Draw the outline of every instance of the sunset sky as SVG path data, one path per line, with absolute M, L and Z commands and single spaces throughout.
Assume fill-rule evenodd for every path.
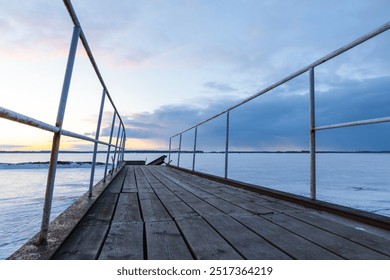
M 116 0 L 74 0 L 73 4 L 107 87 L 126 125 L 129 149 L 167 149 L 169 137 L 235 104 L 342 46 L 390 21 L 390 0 L 348 0 L 344 1 L 274 0 Z M 0 106 L 54 125 L 59 101 L 72 30 L 72 24 L 62 1 L 35 0 L 15 1 L 0 0 Z M 316 69 L 317 121 L 318 125 L 390 116 L 390 30 L 374 39 Z M 304 74 L 276 90 L 231 112 L 231 149 L 254 150 L 286 150 L 307 149 L 309 141 L 308 100 L 308 74 Z M 94 137 L 102 89 L 87 59 L 81 44 L 79 44 L 63 128 Z M 390 150 L 390 123 L 318 133 L 318 144 L 321 149 L 348 150 Z M 0 150 L 42 150 L 50 148 L 52 134 L 0 119 Z M 224 146 L 224 117 L 199 128 L 199 149 L 219 150 Z M 63 137 L 62 149 L 91 149 L 91 145 Z M 106 105 L 101 136 L 108 136 L 107 124 L 111 122 L 112 108 Z M 193 130 L 184 135 L 184 148 L 192 149 Z

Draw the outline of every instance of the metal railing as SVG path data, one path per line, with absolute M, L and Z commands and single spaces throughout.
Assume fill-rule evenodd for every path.
M 55 181 L 61 136 L 66 136 L 94 143 L 92 163 L 89 187 L 89 196 L 92 196 L 94 177 L 95 173 L 96 159 L 99 144 L 107 146 L 107 151 L 106 162 L 103 181 L 106 180 L 108 170 L 110 153 L 114 153 L 113 157 L 112 170 L 120 168 L 123 164 L 126 136 L 124 124 L 112 99 L 101 75 L 79 21 L 70 0 L 63 0 L 65 5 L 74 24 L 69 52 L 60 100 L 55 126 L 2 107 L 0 107 L 0 117 L 6 119 L 40 129 L 53 133 L 53 139 L 47 179 L 46 189 L 41 228 L 39 242 L 46 243 L 48 233 Z M 76 53 L 79 40 L 81 41 L 96 74 L 102 87 L 102 94 L 96 131 L 95 138 L 88 137 L 62 128 L 65 114 L 69 90 Z M 108 98 L 114 110 L 109 141 L 105 142 L 100 140 L 100 131 L 105 101 Z M 118 130 L 115 144 L 112 143 L 114 129 Z M 115 125 L 117 117 L 119 120 L 119 125 Z
M 229 147 L 229 133 L 230 111 L 231 111 L 250 101 L 283 85 L 289 81 L 305 73 L 309 72 L 309 79 L 310 111 L 309 117 L 310 121 L 310 126 L 309 130 L 310 138 L 310 196 L 314 201 L 316 198 L 316 155 L 317 151 L 316 146 L 316 131 L 334 129 L 352 126 L 376 124 L 379 123 L 390 122 L 390 116 L 382 118 L 369 119 L 351 122 L 331 124 L 332 125 L 316 126 L 315 113 L 316 106 L 315 103 L 315 68 L 323 63 L 332 59 L 390 29 L 390 22 L 388 22 L 371 32 L 342 47 L 299 70 L 255 94 L 235 105 L 197 124 L 174 135 L 169 138 L 169 151 L 168 162 L 171 162 L 171 152 L 177 152 L 178 154 L 177 166 L 180 167 L 180 158 L 182 143 L 182 136 L 184 133 L 194 129 L 194 142 L 192 165 L 192 171 L 194 171 L 195 167 L 198 137 L 198 128 L 206 123 L 223 115 L 226 115 L 226 123 L 225 150 L 224 177 L 228 179 Z M 178 150 L 173 151 L 172 146 L 172 139 L 177 137 L 179 138 Z

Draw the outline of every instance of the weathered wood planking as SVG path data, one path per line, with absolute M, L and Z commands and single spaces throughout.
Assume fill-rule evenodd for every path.
M 179 226 L 182 231 L 185 238 L 189 244 L 194 254 L 196 259 L 203 260 L 215 259 L 216 260 L 238 260 L 243 258 L 224 238 L 200 216 L 194 216 L 178 220 L 177 222 Z
M 108 260 L 124 260 L 122 259 L 131 260 L 140 260 L 144 259 L 144 227 L 143 222 L 137 221 L 131 222 L 114 222 L 112 223 L 107 237 L 104 243 L 103 247 L 99 256 L 99 259 Z
M 125 222 L 142 221 L 141 212 L 139 202 L 138 194 L 136 193 L 120 193 L 118 202 L 113 219 L 113 222 Z
M 389 259 L 384 254 L 379 253 L 360 244 L 353 242 L 348 239 L 303 222 L 299 220 L 289 218 L 284 214 L 276 214 L 274 215 L 264 216 L 264 218 L 283 227 L 312 242 L 321 246 L 346 259 L 353 259 L 357 260 L 362 259 Z M 355 233 L 359 236 L 359 231 Z
M 141 169 L 141 166 L 136 166 L 134 167 L 135 171 L 135 176 L 138 189 L 138 192 L 153 192 L 153 190 L 150 186 L 150 185 L 147 181 L 145 176 Z
M 53 257 L 53 259 L 96 259 L 110 227 L 111 221 L 119 194 L 111 193 L 107 189 L 98 200 L 91 208 L 75 228 L 70 236 L 65 241 Z
M 158 222 L 145 222 L 146 239 L 147 249 L 147 258 L 153 260 L 189 260 L 193 259 L 189 249 L 186 245 L 185 242 L 176 225 L 173 221 L 160 221 Z
M 383 230 L 362 231 L 360 224 L 350 222 L 343 218 L 307 208 L 293 203 L 280 200 L 219 183 L 163 166 L 127 166 L 106 190 L 78 224 L 73 232 L 58 250 L 54 258 L 59 259 L 229 259 L 390 259 L 390 239 Z
M 134 170 L 134 166 L 127 166 L 127 172 L 126 177 L 124 181 L 123 188 L 122 192 L 138 192 L 138 190 L 136 182 L 135 174 Z
M 152 192 L 140 192 L 139 195 L 140 203 L 142 211 L 143 219 L 145 221 L 168 221 L 173 219 L 171 217 L 164 207 L 161 202 L 158 198 L 156 194 Z
M 95 203 L 89 210 L 76 226 L 74 230 L 59 248 L 51 259 L 94 259 L 98 258 L 99 254 L 110 228 L 111 221 L 114 213 L 119 196 L 119 194 L 122 188 L 126 173 L 126 169 L 122 169 L 121 171 L 106 189 Z
M 276 260 L 292 259 L 291 257 L 274 246 L 242 224 L 228 215 L 212 215 L 206 214 L 204 217 L 206 221 L 210 224 L 242 255 L 247 259 L 278 259 Z
M 281 250 L 285 252 L 295 259 L 308 260 L 342 259 L 341 257 L 315 244 L 290 231 L 259 216 L 255 215 L 251 216 L 244 216 L 234 217 L 260 235 L 269 242 L 273 244 Z
M 105 239 L 105 237 L 109 229 L 109 224 L 105 223 L 101 223 L 100 225 L 96 225 L 80 226 L 74 229 L 71 235 L 57 251 L 51 259 L 57 260 L 61 260 L 65 259 L 72 260 L 92 260 L 97 258 L 99 254 L 100 249 Z
M 390 233 L 387 239 L 370 233 L 365 231 L 364 227 L 358 226 L 353 226 L 355 227 L 348 226 L 340 222 L 337 222 L 325 217 L 317 212 L 312 212 L 296 213 L 292 212 L 287 214 L 297 219 L 304 222 L 312 225 L 324 230 L 330 232 L 347 239 L 377 251 L 390 256 L 390 247 L 388 244 L 390 237 Z M 356 234 L 356 231 L 359 231 L 359 234 Z

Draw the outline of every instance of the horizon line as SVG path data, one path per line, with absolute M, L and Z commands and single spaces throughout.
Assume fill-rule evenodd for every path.
M 241 151 L 237 150 L 232 150 L 227 153 L 310 153 L 309 150 L 251 150 L 245 150 Z M 315 153 L 390 153 L 390 150 L 376 150 L 378 151 L 362 150 L 351 151 L 345 150 L 320 150 Z M 170 151 L 165 149 L 161 149 L 149 150 L 141 149 L 139 150 L 125 150 L 124 153 L 168 153 Z M 51 150 L 25 150 L 21 151 L 13 150 L 0 150 L 0 153 L 51 153 Z M 93 151 L 88 151 L 82 150 L 78 151 L 72 150 L 63 150 L 58 153 L 93 153 Z M 197 150 L 196 153 L 225 153 L 225 151 L 209 151 Z M 188 150 L 182 150 L 180 153 L 194 153 L 194 151 Z M 107 153 L 107 151 L 97 151 L 97 153 Z M 179 153 L 179 151 L 176 150 L 169 153 Z

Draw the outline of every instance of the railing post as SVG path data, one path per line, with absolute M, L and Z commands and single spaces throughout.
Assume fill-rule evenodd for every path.
M 118 143 L 121 130 L 121 126 L 119 123 L 118 127 L 118 131 L 116 141 L 114 154 L 113 163 L 113 170 L 112 168 L 113 172 L 116 167 L 117 169 L 118 164 L 116 162 L 117 158 L 116 157 L 117 155 Z
M 122 150 L 122 160 L 124 163 L 125 159 L 124 156 L 125 156 L 126 140 L 126 130 L 124 126 L 123 135 Z
M 169 140 L 169 147 L 168 160 L 168 164 L 170 164 L 171 160 L 170 161 L 171 155 L 171 149 L 172 137 L 170 137 Z
M 92 163 L 90 180 L 89 189 L 89 195 L 91 198 L 92 194 L 92 190 L 94 179 L 96 162 L 97 152 L 98 147 L 98 143 L 96 141 L 94 144 L 94 149 Z M 103 89 L 102 96 L 99 113 L 97 126 L 95 136 L 95 140 L 97 141 L 99 140 L 101 123 L 102 119 L 103 112 L 105 100 L 106 93 L 105 89 Z
M 310 78 L 310 195 L 311 199 L 315 200 L 316 198 L 316 140 L 315 117 L 315 88 L 314 71 L 314 67 L 312 67 L 309 72 Z
M 123 128 L 122 132 L 121 147 L 121 154 L 120 152 L 121 158 L 121 162 L 123 163 L 125 160 L 125 151 L 126 135 L 126 130 L 124 124 L 122 124 L 122 128 Z
M 229 125 L 230 111 L 229 109 L 226 113 L 226 134 L 225 151 L 225 169 L 224 174 L 225 180 L 228 176 L 228 164 L 229 146 Z
M 73 30 L 72 38 L 70 47 L 64 80 L 62 90 L 61 97 L 57 114 L 56 125 L 60 130 L 58 132 L 54 133 L 49 167 L 47 181 L 41 228 L 39 240 L 40 243 L 43 244 L 47 242 L 47 237 L 50 218 L 55 179 L 57 164 L 60 143 L 61 133 L 65 112 L 69 90 L 71 80 L 75 57 L 77 49 L 78 40 L 80 35 L 81 29 L 79 26 L 75 26 Z
M 117 167 L 122 161 L 122 144 L 123 140 L 124 130 L 123 124 L 122 123 L 122 128 L 119 144 L 118 148 L 118 152 Z
M 196 155 L 197 143 L 197 130 L 198 126 L 195 127 L 194 136 L 194 145 L 193 156 L 192 171 L 196 170 L 195 169 L 195 159 Z
M 104 181 L 105 183 L 106 179 L 108 166 L 109 158 L 111 147 L 113 133 L 115 125 L 116 115 L 116 111 L 114 111 L 111 127 L 110 136 L 110 138 L 107 153 L 106 158 L 106 162 L 104 176 L 103 182 Z
M 178 158 L 177 163 L 177 167 L 179 167 L 180 163 L 181 146 L 182 142 L 182 133 L 180 133 L 179 142 Z
M 123 127 L 123 133 L 122 148 L 122 162 L 124 162 L 124 153 L 125 149 L 126 135 L 126 130 L 124 126 Z

